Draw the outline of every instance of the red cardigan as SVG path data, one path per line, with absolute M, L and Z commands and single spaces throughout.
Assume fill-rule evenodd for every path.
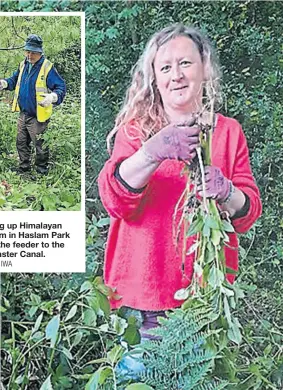
M 187 256 L 185 262 L 185 277 L 182 277 L 182 269 L 181 248 L 176 248 L 173 241 L 173 215 L 175 206 L 185 187 L 186 178 L 180 175 L 184 163 L 174 160 L 164 160 L 154 173 L 145 189 L 142 193 L 134 193 L 125 188 L 114 176 L 114 171 L 117 164 L 133 154 L 140 148 L 141 142 L 134 127 L 130 125 L 119 130 L 116 137 L 113 153 L 100 173 L 98 180 L 100 195 L 104 206 L 111 217 L 110 227 L 106 249 L 104 275 L 106 284 L 114 288 L 122 298 L 116 301 L 111 301 L 112 308 L 117 308 L 123 305 L 142 310 L 165 310 L 180 306 L 182 302 L 175 300 L 174 295 L 177 290 L 189 285 L 193 270 L 193 255 Z M 233 221 L 235 232 L 242 233 L 247 231 L 261 214 L 261 205 L 260 196 L 251 171 L 247 143 L 241 127 L 236 120 L 218 114 L 218 119 L 212 141 L 212 164 L 220 168 L 225 176 L 233 181 L 234 185 L 248 195 L 250 202 L 250 208 L 247 215 Z M 238 270 L 238 242 L 236 234 L 231 233 L 229 247 L 225 247 L 226 266 Z M 187 248 L 192 244 L 194 237 L 190 237 L 187 241 Z M 235 277 L 228 274 L 227 279 L 232 283 Z

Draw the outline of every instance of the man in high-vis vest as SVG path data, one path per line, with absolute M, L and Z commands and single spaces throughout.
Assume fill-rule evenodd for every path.
M 40 136 L 46 131 L 52 112 L 52 105 L 58 105 L 62 103 L 66 93 L 66 86 L 65 82 L 54 67 L 52 63 L 44 57 L 42 45 L 43 45 L 42 39 L 38 35 L 30 34 L 27 39 L 24 46 L 25 54 L 25 60 L 21 62 L 16 72 L 9 78 L 0 80 L 0 90 L 4 89 L 15 90 L 12 111 L 19 111 L 20 113 L 18 120 L 18 131 L 16 144 L 20 162 L 16 172 L 21 173 L 31 171 L 31 142 L 34 144 L 36 152 L 35 161 L 35 168 L 38 173 L 44 175 L 48 173 L 48 159 L 49 155 L 48 148 L 43 146 L 43 140 Z

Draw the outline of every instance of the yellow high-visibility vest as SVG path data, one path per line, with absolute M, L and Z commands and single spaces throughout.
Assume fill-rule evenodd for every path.
M 47 82 L 47 76 L 53 65 L 49 60 L 45 59 L 42 64 L 37 78 L 35 87 L 36 93 L 37 120 L 40 122 L 44 122 L 48 120 L 52 113 L 52 104 L 46 107 L 41 107 L 38 103 L 44 99 L 44 97 L 40 95 L 48 93 Z M 14 97 L 12 105 L 12 112 L 20 111 L 18 103 L 18 99 L 20 87 L 21 80 L 24 68 L 25 61 L 20 62 L 20 70 L 15 90 Z

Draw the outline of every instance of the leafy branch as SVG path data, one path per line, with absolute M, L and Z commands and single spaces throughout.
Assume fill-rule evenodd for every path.
M 196 300 L 203 304 L 209 304 L 219 317 L 224 316 L 228 327 L 227 337 L 239 345 L 242 339 L 239 320 L 233 316 L 232 309 L 235 309 L 237 299 L 242 296 L 241 292 L 226 281 L 226 273 L 234 273 L 236 272 L 226 267 L 224 251 L 224 246 L 229 244 L 229 237 L 227 233 L 233 233 L 234 229 L 227 214 L 219 211 L 215 200 L 207 198 L 205 192 L 205 182 L 204 167 L 211 164 L 211 159 L 212 137 L 214 126 L 214 99 L 212 99 L 210 105 L 209 120 L 204 124 L 203 120 L 206 114 L 207 105 L 197 117 L 197 123 L 200 127 L 200 147 L 197 151 L 197 157 L 186 170 L 188 183 L 193 183 L 194 190 L 192 192 L 189 185 L 186 186 L 186 193 L 183 197 L 184 201 L 183 206 L 183 213 L 180 222 L 184 223 L 187 228 L 183 239 L 186 241 L 188 237 L 196 236 L 196 240 L 188 253 L 183 253 L 183 263 L 186 255 L 195 253 L 194 268 L 191 284 L 186 288 L 182 288 L 175 293 L 175 299 L 187 300 L 182 307 L 191 306 L 190 301 Z M 196 198 L 196 187 L 200 181 L 204 190 L 204 197 L 200 200 Z M 182 247 L 186 249 L 186 245 Z M 184 270 L 184 264 L 182 268 Z

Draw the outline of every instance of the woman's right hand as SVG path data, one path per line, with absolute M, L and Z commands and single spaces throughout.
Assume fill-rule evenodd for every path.
M 200 127 L 193 127 L 186 124 L 169 124 L 144 143 L 142 149 L 145 155 L 146 155 L 154 161 L 160 162 L 166 159 L 175 159 L 184 160 L 189 162 L 196 156 L 196 149 L 199 145 L 199 139 Z

